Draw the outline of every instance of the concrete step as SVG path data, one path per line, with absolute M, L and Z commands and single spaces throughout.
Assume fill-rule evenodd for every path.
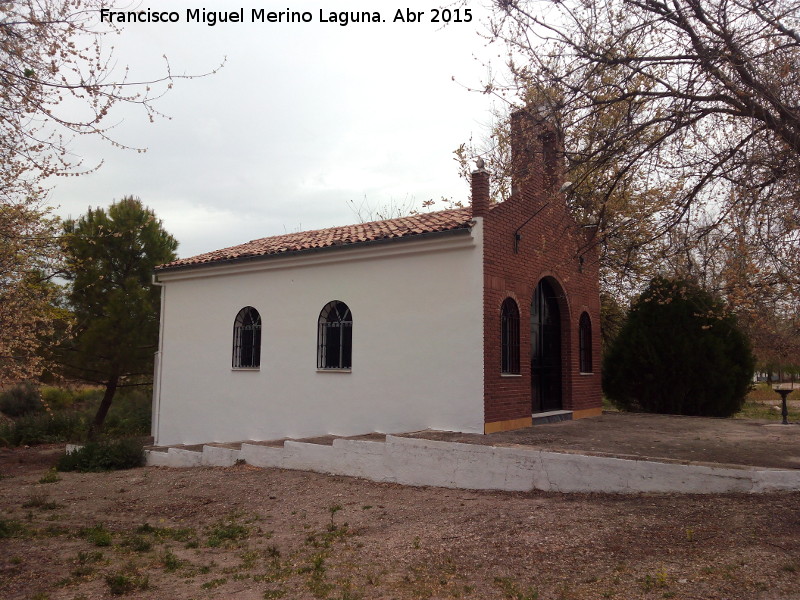
M 574 412 L 566 410 L 557 410 L 555 411 L 551 411 L 536 413 L 532 413 L 532 424 L 535 425 L 554 423 L 571 420 Z

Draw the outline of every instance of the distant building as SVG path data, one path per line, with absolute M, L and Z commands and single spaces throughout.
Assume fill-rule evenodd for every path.
M 154 393 L 153 432 L 157 444 L 187 444 L 216 441 L 261 440 L 433 429 L 489 433 L 530 426 L 534 415 L 568 410 L 572 419 L 601 414 L 598 261 L 591 230 L 581 229 L 568 213 L 561 189 L 563 178 L 561 143 L 553 128 L 521 111 L 512 116 L 514 193 L 506 202 L 490 204 L 489 173 L 480 166 L 472 175 L 471 207 L 261 239 L 159 266 L 156 273 L 162 292 L 161 334 Z

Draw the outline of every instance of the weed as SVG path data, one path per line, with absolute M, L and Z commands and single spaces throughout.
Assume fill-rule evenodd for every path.
M 192 541 L 196 536 L 195 530 L 191 528 L 164 528 L 154 527 L 147 523 L 145 523 L 136 528 L 135 532 L 139 534 L 149 534 L 161 540 L 167 539 L 182 542 Z
M 686 538 L 687 542 L 691 542 L 690 543 L 694 541 L 694 529 L 692 528 L 687 528 L 686 531 Z
M 112 545 L 112 533 L 105 529 L 104 524 L 100 524 L 93 527 L 81 530 L 80 534 L 91 543 L 99 547 L 106 547 Z
M 70 573 L 71 576 L 77 578 L 84 578 L 89 577 L 95 573 L 95 568 L 90 565 L 82 564 L 78 564 Z
M 207 547 L 220 547 L 226 542 L 236 541 L 247 537 L 249 533 L 249 529 L 247 526 L 238 524 L 231 518 L 220 521 L 208 529 Z
M 521 590 L 513 579 L 509 577 L 495 577 L 494 582 L 502 591 L 505 597 L 514 600 L 537 600 L 539 596 L 537 590 L 529 586 L 526 590 Z
M 242 560 L 241 568 L 247 570 L 252 569 L 255 565 L 257 560 L 260 556 L 259 552 L 255 551 L 246 551 L 241 554 L 240 557 Z
M 53 510 L 63 507 L 59 504 L 48 500 L 47 494 L 38 493 L 34 493 L 29 496 L 29 499 L 22 504 L 22 508 L 38 508 L 44 510 Z
M 344 508 L 339 504 L 335 504 L 328 507 L 328 510 L 330 514 L 331 521 L 331 525 L 333 525 L 336 512 L 340 511 Z
M 265 590 L 264 596 L 265 600 L 271 600 L 283 598 L 286 595 L 286 591 L 280 588 L 275 589 Z
M 797 571 L 797 567 L 795 564 L 791 563 L 787 563 L 783 565 L 782 564 L 781 569 L 782 571 L 787 572 L 793 573 Z
M 205 583 L 201 585 L 201 589 L 213 589 L 227 583 L 227 578 L 218 578 L 220 579 L 215 579 Z
M 419 536 L 415 536 L 412 543 L 412 547 L 415 549 L 421 549 L 420 538 Z
M 65 527 L 56 525 L 49 525 L 42 531 L 43 535 L 47 537 L 55 537 L 63 535 L 69 533 L 69 529 Z
M 364 505 L 363 507 L 362 505 L 362 510 L 369 510 L 373 508 L 373 506 L 371 505 Z
M 152 549 L 152 542 L 146 538 L 142 536 L 138 535 L 132 535 L 127 538 L 123 543 L 124 546 L 130 547 L 133 551 L 138 552 L 146 552 Z
M 644 591 L 648 592 L 654 589 L 666 588 L 668 584 L 668 576 L 666 571 L 663 567 L 656 571 L 655 575 L 646 574 L 642 582 L 642 587 Z
M 6 538 L 23 537 L 29 533 L 28 528 L 22 523 L 17 520 L 11 519 L 0 519 L 0 539 Z
M 102 552 L 98 551 L 79 551 L 77 557 L 78 563 L 83 564 L 95 563 L 99 562 L 103 560 L 103 556 Z
M 164 552 L 161 558 L 165 571 L 169 572 L 173 572 L 181 568 L 183 562 L 179 560 L 177 556 L 169 549 Z
M 39 484 L 44 484 L 55 483 L 61 481 L 61 479 L 55 467 L 53 467 L 46 472 L 39 480 Z
M 276 546 L 272 545 L 268 547 L 267 546 L 266 553 L 269 558 L 275 559 L 278 559 L 281 555 L 280 551 Z
M 133 574 L 118 573 L 106 576 L 105 580 L 112 595 L 122 595 L 129 594 L 135 591 L 148 589 L 149 585 L 149 580 L 147 576 L 140 576 Z

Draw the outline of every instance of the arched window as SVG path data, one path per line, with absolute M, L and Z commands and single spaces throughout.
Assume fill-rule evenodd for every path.
M 235 320 L 233 334 L 233 349 L 232 368 L 258 368 L 260 364 L 261 342 L 261 320 L 258 311 L 250 305 L 241 309 L 237 315 Z
M 581 373 L 591 373 L 593 368 L 592 361 L 592 340 L 591 323 L 590 318 L 587 312 L 582 312 L 579 323 L 579 369 Z
M 520 318 L 518 306 L 514 300 L 510 297 L 505 299 L 501 307 L 501 346 L 502 350 L 501 365 L 501 372 L 507 374 L 520 374 Z
M 350 369 L 352 365 L 352 317 L 349 307 L 341 301 L 332 301 L 323 308 L 319 316 L 318 325 L 318 358 L 317 365 L 319 369 Z

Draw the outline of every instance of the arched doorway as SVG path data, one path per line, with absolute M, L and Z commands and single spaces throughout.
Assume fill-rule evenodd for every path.
M 531 377 L 532 413 L 562 409 L 561 334 L 561 318 L 557 295 L 552 285 L 546 279 L 542 279 L 537 286 L 532 299 L 530 327 L 531 339 Z

